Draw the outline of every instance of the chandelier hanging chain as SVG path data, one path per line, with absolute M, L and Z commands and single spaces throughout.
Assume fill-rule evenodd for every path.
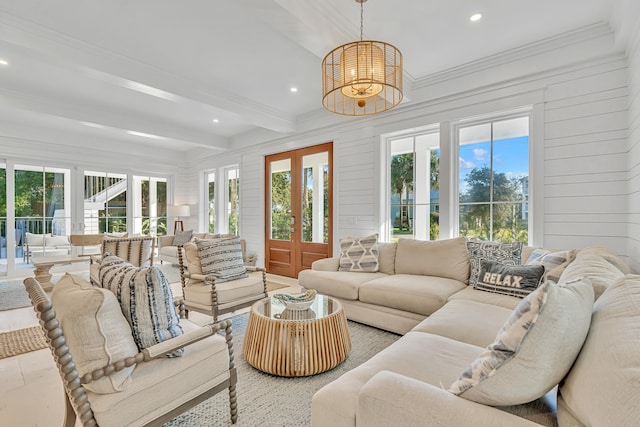
M 365 2 L 360 2 L 361 11 L 360 18 L 361 23 L 360 28 L 360 41 L 363 41 L 363 3 Z

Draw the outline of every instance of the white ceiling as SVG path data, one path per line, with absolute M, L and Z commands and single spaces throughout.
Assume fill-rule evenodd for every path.
M 0 121 L 60 130 L 99 140 L 108 139 L 185 150 L 203 146 L 215 151 L 231 149 L 233 136 L 260 128 L 284 134 L 296 131 L 296 117 L 321 109 L 321 60 L 332 48 L 359 38 L 360 5 L 353 0 L 133 0 L 0 0 L 0 57 L 10 65 L 0 67 Z M 448 69 L 596 23 L 609 22 L 614 0 L 370 0 L 364 4 L 364 39 L 384 40 L 401 49 L 404 58 L 407 103 L 416 102 L 411 96 L 410 83 Z M 482 20 L 473 24 L 468 17 L 477 10 L 485 14 Z M 126 133 L 132 130 L 161 137 L 156 139 Z M 290 93 L 291 86 L 298 87 L 298 93 Z

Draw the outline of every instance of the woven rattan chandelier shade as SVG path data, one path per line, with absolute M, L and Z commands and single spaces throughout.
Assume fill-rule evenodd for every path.
M 391 109 L 402 101 L 402 54 L 397 48 L 390 44 L 378 41 L 362 40 L 362 3 L 367 0 L 354 0 L 361 4 L 361 41 L 344 44 L 336 48 L 326 55 L 322 63 L 323 83 L 323 105 L 327 110 L 340 114 L 354 116 L 361 116 L 378 113 Z

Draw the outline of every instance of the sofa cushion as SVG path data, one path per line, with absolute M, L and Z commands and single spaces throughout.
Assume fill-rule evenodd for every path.
M 554 252 L 546 249 L 535 249 L 528 258 L 524 264 L 527 265 L 539 265 L 544 266 L 545 270 L 543 281 L 551 280 L 555 282 L 558 282 L 562 273 L 566 268 L 575 258 L 576 254 L 575 250 L 558 251 Z
M 50 247 L 66 247 L 70 246 L 69 236 L 60 235 L 56 236 L 46 235 L 45 238 L 45 246 Z
M 462 282 L 452 279 L 443 277 L 402 274 L 396 274 L 369 281 L 360 285 L 359 290 L 359 298 L 361 302 L 379 305 L 429 316 L 444 305 L 450 295 L 463 289 L 466 285 Z
M 395 274 L 395 265 L 396 259 L 397 243 L 393 242 L 388 243 L 382 242 L 378 242 L 378 252 L 379 272 L 387 274 Z
M 458 299 L 474 301 L 489 304 L 495 305 L 513 310 L 523 300 L 520 298 L 506 295 L 487 292 L 475 289 L 469 285 L 462 290 L 452 295 L 448 299 L 448 301 L 458 300 Z
M 242 249 L 239 236 L 234 237 L 208 240 L 196 239 L 195 241 L 202 269 L 202 273 L 206 275 L 213 275 L 216 279 L 216 283 L 226 282 L 248 277 L 242 254 Z
M 583 249 L 577 254 L 576 258 L 563 272 L 560 278 L 560 282 L 570 281 L 584 276 L 588 277 L 594 287 L 595 299 L 597 300 L 608 287 L 629 272 L 629 268 L 626 263 L 605 248 L 596 246 Z
M 26 240 L 26 244 L 30 246 L 44 246 L 45 244 L 45 238 L 47 237 L 51 237 L 51 233 L 43 234 L 36 234 L 28 232 L 26 232 L 25 235 Z
M 413 331 L 426 332 L 445 337 L 484 348 L 493 342 L 497 334 L 510 316 L 514 310 L 508 308 L 467 300 L 455 300 L 447 302 L 444 306 L 428 317 L 412 329 Z
M 482 259 L 480 273 L 476 284 L 474 288 L 479 290 L 503 294 L 523 298 L 538 287 L 545 272 L 545 267 L 541 265 L 521 266 L 506 265 L 495 261 L 491 261 Z
M 191 238 L 192 238 L 193 230 L 188 230 L 184 231 L 176 230 L 174 236 L 172 244 L 174 246 L 178 246 L 183 245 L 186 243 L 190 242 Z
M 561 285 L 549 281 L 527 296 L 517 307 L 507 321 L 492 344 L 463 372 L 458 380 L 451 385 L 450 391 L 464 398 L 487 405 L 500 406 L 524 404 L 540 397 L 556 386 L 569 370 L 579 352 L 589 329 L 593 299 L 593 289 L 588 281 L 579 280 Z
M 140 350 L 180 335 L 183 333 L 173 300 L 171 288 L 165 277 L 155 266 L 145 267 L 137 267 L 117 257 L 106 253 L 100 264 L 100 285 L 114 293 L 118 299 L 123 313 L 130 325 L 134 340 Z M 182 350 L 178 350 L 171 355 L 178 356 L 182 354 Z
M 347 300 L 358 300 L 359 294 L 359 288 L 363 283 L 388 276 L 381 272 L 374 273 L 367 273 L 357 274 L 348 272 L 330 271 L 304 270 L 299 273 L 298 280 L 299 284 L 305 288 L 310 289 L 315 289 L 319 293 Z
M 135 355 L 138 350 L 131 333 L 131 329 L 121 310 L 118 300 L 109 290 L 95 287 L 81 278 L 67 273 L 55 285 L 51 298 L 59 322 L 64 331 L 67 344 L 70 348 L 75 363 L 80 376 L 107 365 Z M 132 366 L 84 385 L 85 389 L 98 393 L 112 393 L 125 390 L 131 385 L 131 375 L 135 367 Z
M 521 260 L 522 244 L 517 242 L 508 244 L 503 243 L 480 241 L 468 241 L 466 243 L 471 269 L 469 283 L 475 287 L 480 273 L 481 264 L 481 260 L 487 260 L 496 261 L 506 265 L 521 265 Z
M 376 272 L 379 270 L 378 257 L 378 233 L 372 235 L 358 238 L 354 237 L 349 237 L 340 240 L 340 262 L 339 271 L 360 272 Z
M 594 305 L 591 324 L 586 340 L 575 363 L 559 389 L 558 415 L 561 425 L 629 426 L 640 426 L 640 407 L 637 403 L 638 392 L 640 381 L 640 275 L 626 275 L 607 288 Z
M 439 277 L 453 279 L 461 282 L 468 283 L 469 275 L 469 262 L 465 244 L 466 240 L 464 237 L 435 241 L 424 241 L 405 239 L 400 239 L 397 243 L 395 274 L 407 274 Z

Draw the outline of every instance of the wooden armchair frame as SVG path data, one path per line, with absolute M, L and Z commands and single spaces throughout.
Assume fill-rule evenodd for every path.
M 215 323 L 219 315 L 232 312 L 243 308 L 250 307 L 255 302 L 268 297 L 267 288 L 266 269 L 261 267 L 251 266 L 245 266 L 247 272 L 254 272 L 258 271 L 262 272 L 263 292 L 251 300 L 232 305 L 223 309 L 219 308 L 216 286 L 216 278 L 211 275 L 204 275 L 204 286 L 211 285 L 211 310 L 209 311 L 189 304 L 189 302 L 186 298 L 184 290 L 190 277 L 189 273 L 185 267 L 184 257 L 183 253 L 184 249 L 181 244 L 178 248 L 178 257 L 180 274 L 184 303 L 186 307 L 187 311 L 191 310 L 212 316 Z
M 148 426 L 160 426 L 228 387 L 229 392 L 231 421 L 235 424 L 237 420 L 237 402 L 236 394 L 237 372 L 234 364 L 231 321 L 226 320 L 216 324 L 211 324 L 201 327 L 208 330 L 200 330 L 197 334 L 180 336 L 159 344 L 160 348 L 147 348 L 135 355 L 97 369 L 81 377 L 76 369 L 71 353 L 51 302 L 38 282 L 32 278 L 26 278 L 24 283 L 58 369 L 65 389 L 65 412 L 64 427 L 73 427 L 78 416 L 83 426 L 97 426 L 86 390 L 83 385 L 131 366 L 144 363 L 157 358 L 163 358 L 167 354 L 224 330 L 229 354 L 230 378 L 146 424 Z M 182 318 L 186 315 L 184 306 L 180 300 L 177 304 Z

